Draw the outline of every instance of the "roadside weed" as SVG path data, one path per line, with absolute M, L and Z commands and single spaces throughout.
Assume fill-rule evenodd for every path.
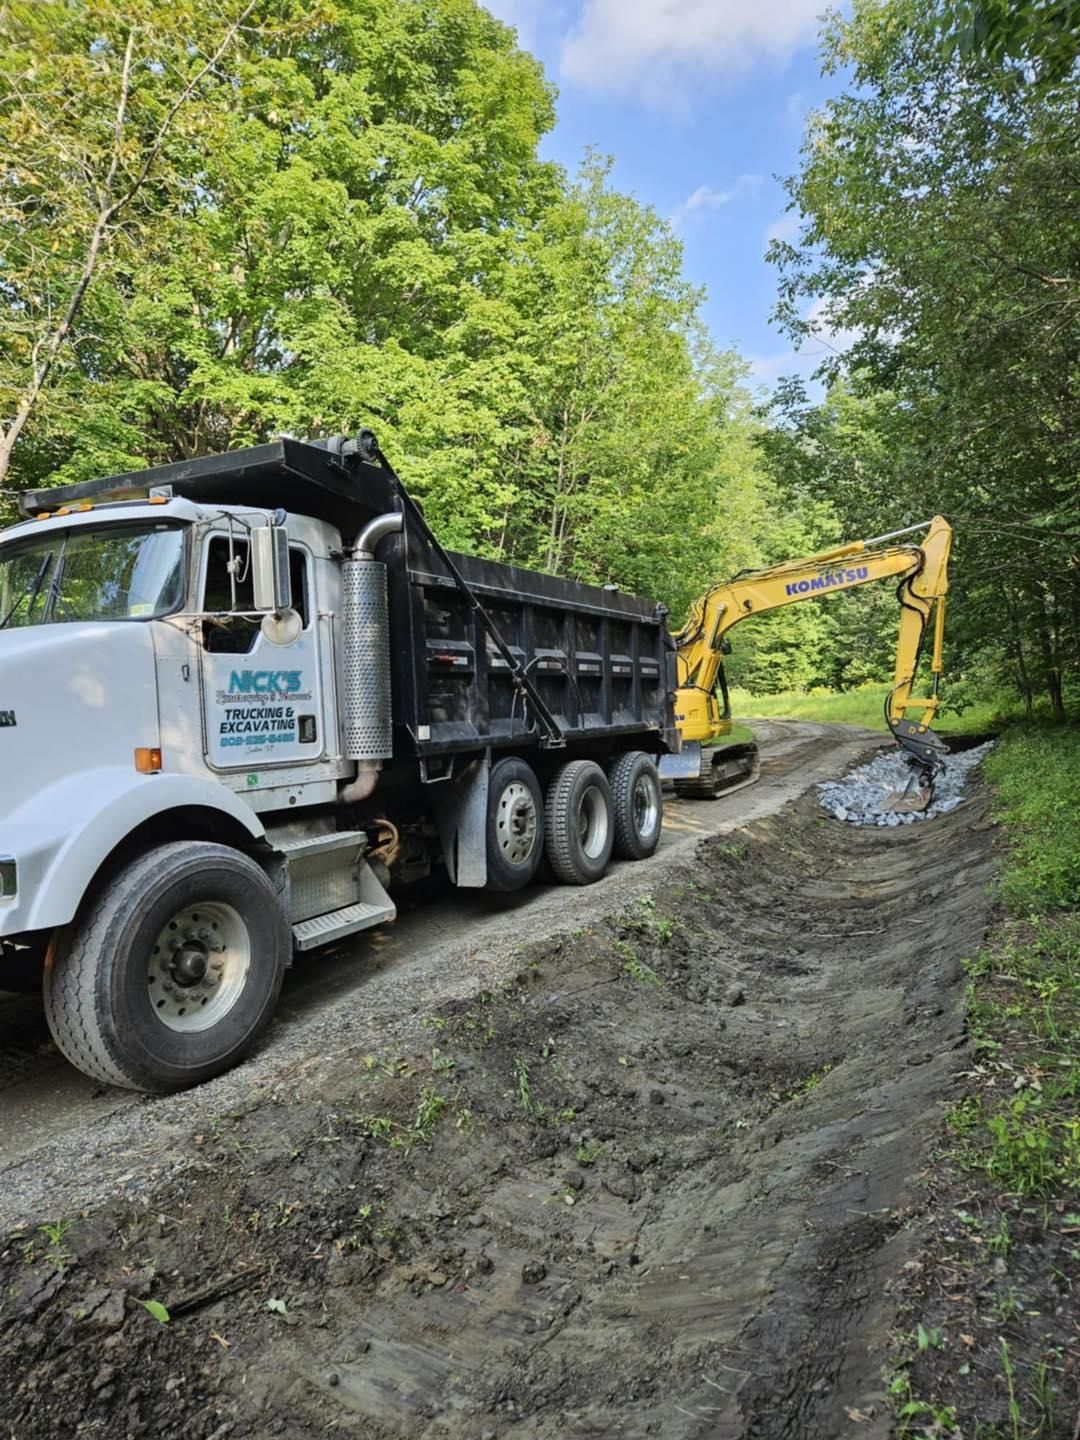
M 514 1060 L 514 1075 L 518 1104 L 523 1111 L 529 1112 L 533 1109 L 530 1078 L 528 1064 L 524 1057 L 519 1055 Z

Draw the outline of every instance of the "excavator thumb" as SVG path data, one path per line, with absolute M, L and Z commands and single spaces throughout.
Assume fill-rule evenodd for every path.
M 889 796 L 883 808 L 892 813 L 911 813 L 925 811 L 932 802 L 936 779 L 945 768 L 945 757 L 949 752 L 941 740 L 928 726 L 902 719 L 889 725 L 898 745 L 906 754 L 911 773 L 905 788 Z

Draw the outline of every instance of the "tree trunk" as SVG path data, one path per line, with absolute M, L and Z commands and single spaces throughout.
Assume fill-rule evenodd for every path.
M 1044 662 L 1047 692 L 1051 702 L 1053 717 L 1057 723 L 1065 723 L 1067 718 L 1064 703 L 1061 671 L 1051 638 L 1050 626 L 1044 605 L 1040 604 L 1037 631 L 1040 651 Z
M 1007 586 L 1003 586 L 1002 591 L 1005 605 L 1012 629 L 1017 667 L 1017 681 L 1025 706 L 1026 720 L 1031 721 L 1033 717 L 1033 688 L 1026 661 L 1018 612 Z

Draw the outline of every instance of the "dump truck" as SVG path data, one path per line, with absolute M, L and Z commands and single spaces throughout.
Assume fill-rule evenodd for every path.
M 613 855 L 641 861 L 657 848 L 664 809 L 656 760 L 680 747 L 674 718 L 675 654 L 661 606 L 609 588 L 592 587 L 445 550 L 368 433 L 314 443 L 289 439 L 23 496 L 22 516 L 0 539 L 0 979 L 40 968 L 48 1025 L 62 1054 L 95 1080 L 142 1091 L 176 1091 L 228 1069 L 249 1050 L 270 1020 L 286 967 L 297 955 L 394 919 L 393 889 L 442 865 L 454 885 L 510 893 L 531 881 L 543 859 L 555 880 L 580 886 L 602 877 Z

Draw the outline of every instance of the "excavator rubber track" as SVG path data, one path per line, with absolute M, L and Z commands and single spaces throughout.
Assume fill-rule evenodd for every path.
M 702 746 L 700 771 L 697 777 L 674 780 L 674 789 L 677 797 L 699 799 L 716 799 L 756 783 L 760 773 L 760 753 L 756 742 L 745 742 L 728 745 Z

